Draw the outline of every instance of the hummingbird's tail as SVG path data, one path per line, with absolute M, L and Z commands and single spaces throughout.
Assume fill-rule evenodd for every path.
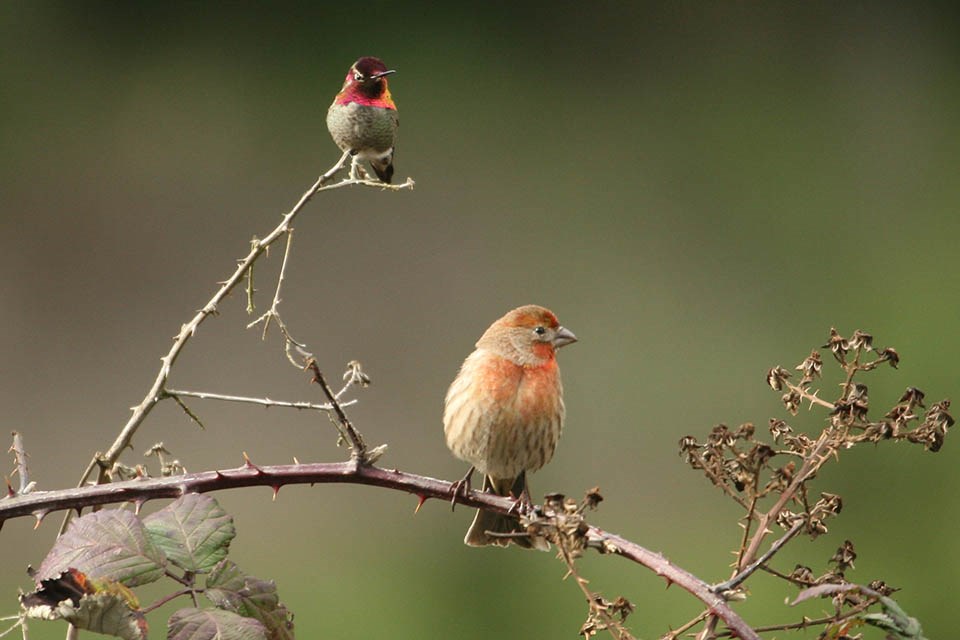
M 380 180 L 385 183 L 391 183 L 394 171 L 393 160 L 393 152 L 392 149 L 389 153 L 382 157 L 378 158 L 373 158 L 370 160 L 370 164 Z

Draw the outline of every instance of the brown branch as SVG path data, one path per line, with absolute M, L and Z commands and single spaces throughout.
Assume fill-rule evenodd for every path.
M 707 606 L 711 613 L 722 619 L 735 635 L 745 640 L 759 639 L 759 637 L 730 607 L 726 600 L 714 593 L 705 582 L 671 562 L 660 554 L 646 549 L 622 537 L 591 526 L 587 535 L 591 546 L 599 547 L 602 552 L 620 555 L 650 569 L 666 580 L 668 585 L 676 584 L 693 595 Z
M 243 279 L 247 272 L 262 253 L 279 238 L 287 233 L 291 223 L 304 206 L 345 164 L 347 153 L 338 163 L 330 170 L 319 177 L 273 230 L 262 239 L 253 244 L 250 251 L 239 263 L 233 274 L 226 280 L 211 298 L 195 315 L 190 321 L 183 325 L 171 348 L 165 356 L 161 358 L 162 365 L 153 384 L 140 404 L 133 409 L 133 414 L 106 453 L 99 456 L 99 464 L 108 470 L 129 445 L 136 430 L 157 403 L 162 397 L 162 392 L 174 363 L 187 343 L 202 323 L 209 317 L 217 313 L 218 305 Z M 85 476 L 80 483 L 87 481 Z
M 734 589 L 744 582 L 749 576 L 762 567 L 788 542 L 800 532 L 807 524 L 805 520 L 798 520 L 791 528 L 772 544 L 770 548 L 759 558 L 730 579 L 724 582 L 713 586 L 713 590 L 718 594 L 722 594 L 727 591 Z
M 256 404 L 268 408 L 274 407 L 289 408 L 299 410 L 330 411 L 334 408 L 329 404 L 317 404 L 304 401 L 281 401 L 268 398 L 260 398 L 222 394 L 202 391 L 179 390 L 167 388 L 162 394 L 166 397 L 191 397 L 200 399 L 225 401 L 239 403 Z M 340 403 L 342 408 L 356 404 L 357 400 L 350 400 Z
M 19 495 L 28 493 L 33 489 L 34 485 L 29 478 L 29 472 L 27 462 L 28 455 L 26 452 L 22 435 L 16 431 L 12 431 L 13 442 L 8 451 L 14 454 L 16 468 L 14 472 L 19 476 L 19 489 L 15 492 Z
M 315 359 L 311 357 L 307 362 L 306 366 L 313 374 L 313 381 L 320 386 L 332 407 L 337 419 L 338 427 L 346 438 L 351 448 L 351 458 L 361 464 L 365 464 L 372 461 L 368 460 L 366 445 L 361 435 L 355 429 L 343 410 L 338 400 L 338 394 L 334 394 L 320 371 Z
M 107 451 L 95 453 L 77 485 L 81 486 L 88 480 L 95 469 L 99 468 L 97 482 L 105 482 L 110 470 L 123 452 L 129 447 L 136 431 L 153 409 L 163 398 L 164 389 L 170 376 L 173 365 L 190 339 L 205 320 L 218 312 L 218 306 L 244 279 L 256 261 L 276 240 L 289 232 L 292 222 L 311 198 L 318 192 L 353 185 L 361 185 L 396 190 L 413 188 L 414 184 L 409 178 L 405 183 L 394 185 L 384 184 L 378 181 L 349 178 L 330 184 L 331 180 L 343 167 L 349 157 L 349 152 L 345 152 L 334 166 L 319 177 L 273 230 L 262 239 L 252 243 L 249 253 L 241 259 L 232 275 L 221 283 L 220 287 L 201 309 L 186 323 L 182 326 L 167 354 L 161 358 L 162 365 L 151 386 Z M 67 524 L 66 518 L 61 527 L 61 534 Z
M 794 623 L 788 623 L 773 625 L 761 626 L 754 629 L 757 633 L 763 633 L 775 631 L 800 630 L 812 627 L 833 623 L 839 623 L 857 616 L 867 610 L 879 601 L 877 598 L 869 598 L 863 602 L 854 606 L 849 610 L 841 614 L 832 616 L 826 616 L 814 619 L 805 617 L 802 621 Z M 735 636 L 731 631 L 722 631 L 717 633 L 718 638 Z
M 476 491 L 453 493 L 454 483 L 414 474 L 367 465 L 352 460 L 348 462 L 283 465 L 259 467 L 250 462 L 236 469 L 204 472 L 159 478 L 144 478 L 56 491 L 30 493 L 23 496 L 0 499 L 0 522 L 19 517 L 34 516 L 39 523 L 50 512 L 71 509 L 79 510 L 91 506 L 131 502 L 139 506 L 151 499 L 176 498 L 188 493 L 203 493 L 234 488 L 266 486 L 278 491 L 282 486 L 296 484 L 346 483 L 369 485 L 411 493 L 423 500 L 436 497 L 446 503 L 452 498 L 465 506 L 482 508 L 504 514 L 517 512 L 518 504 L 514 499 Z M 603 552 L 618 555 L 646 567 L 665 579 L 668 584 L 676 584 L 696 597 L 715 615 L 721 618 L 734 635 L 744 640 L 760 640 L 758 636 L 725 600 L 712 591 L 710 585 L 656 553 L 620 536 L 591 526 L 586 534 L 590 546 Z
M 828 444 L 830 440 L 830 430 L 828 429 L 821 434 L 815 446 L 811 451 L 810 455 L 806 457 L 801 467 L 790 484 L 783 492 L 772 507 L 759 517 L 758 526 L 735 571 L 735 575 L 743 570 L 745 564 L 752 563 L 764 538 L 773 531 L 768 526 L 777 520 L 776 519 L 789 501 L 793 499 L 801 485 L 816 473 L 826 458 L 822 452 L 829 449 Z
M 705 610 L 693 618 L 676 629 L 673 629 L 669 632 L 661 636 L 659 640 L 675 640 L 691 628 L 704 621 L 710 613 L 710 610 Z

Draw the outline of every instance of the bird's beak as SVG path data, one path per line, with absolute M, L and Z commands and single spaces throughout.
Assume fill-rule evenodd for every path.
M 378 79 L 384 76 L 391 74 L 396 73 L 396 70 L 388 70 L 386 71 L 385 71 L 373 74 L 372 73 L 370 77 L 373 79 Z
M 577 341 L 577 339 L 573 332 L 561 326 L 557 330 L 552 342 L 554 347 L 558 348 Z

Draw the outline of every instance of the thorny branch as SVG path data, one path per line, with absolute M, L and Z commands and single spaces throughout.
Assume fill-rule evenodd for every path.
M 287 233 L 287 240 L 275 291 L 271 307 L 258 318 L 247 325 L 248 329 L 262 323 L 263 327 L 261 339 L 265 341 L 271 321 L 276 323 L 284 339 L 284 350 L 289 362 L 298 368 L 302 368 L 304 364 L 295 360 L 292 350 L 296 348 L 301 351 L 307 346 L 295 340 L 290 333 L 279 312 L 280 296 L 292 245 L 294 228 L 290 227 Z M 252 291 L 248 293 L 248 310 L 253 308 Z
M 243 280 L 255 263 L 277 239 L 289 233 L 293 221 L 310 199 L 318 192 L 356 185 L 392 190 L 412 189 L 415 183 L 409 179 L 402 184 L 392 185 L 373 180 L 348 178 L 335 183 L 330 182 L 350 158 L 349 152 L 345 152 L 334 166 L 319 177 L 273 230 L 263 238 L 252 243 L 249 253 L 240 260 L 237 267 L 231 276 L 221 283 L 220 287 L 200 310 L 182 327 L 169 351 L 161 359 L 162 364 L 153 383 L 140 403 L 135 407 L 129 419 L 106 452 L 95 454 L 82 475 L 77 486 L 82 486 L 88 480 L 95 469 L 99 468 L 97 483 L 105 482 L 114 464 L 129 446 L 136 431 L 153 409 L 164 398 L 164 390 L 174 364 L 188 342 L 205 320 L 218 312 L 218 306 Z M 65 529 L 67 522 L 65 518 L 61 531 Z
M 17 474 L 19 478 L 19 487 L 15 492 L 10 484 L 9 479 L 7 480 L 8 490 L 8 495 L 22 495 L 30 492 L 34 488 L 35 484 L 29 480 L 29 472 L 27 462 L 28 455 L 26 452 L 22 436 L 18 431 L 13 431 L 11 435 L 13 436 L 13 443 L 8 451 L 14 454 L 15 466 L 13 473 Z
M 474 490 L 453 494 L 453 483 L 428 477 L 354 462 L 299 464 L 259 467 L 248 460 L 238 468 L 157 478 L 143 477 L 131 480 L 46 492 L 35 492 L 22 496 L 0 499 L 0 524 L 12 518 L 33 516 L 38 526 L 50 512 L 70 509 L 78 511 L 93 506 L 130 502 L 138 509 L 149 500 L 165 498 L 174 499 L 188 493 L 203 493 L 234 488 L 265 486 L 277 492 L 285 485 L 336 483 L 364 484 L 415 494 L 421 501 L 436 497 L 446 506 L 451 498 L 463 505 L 504 513 L 516 513 L 519 505 L 516 500 Z M 662 556 L 620 536 L 583 523 L 577 527 L 583 548 L 593 548 L 602 553 L 618 555 L 648 568 L 671 584 L 676 584 L 698 598 L 743 640 L 760 640 L 758 636 L 722 598 L 713 593 L 707 583 L 674 564 Z M 531 523 L 535 527 L 550 528 L 550 519 Z
M 339 400 L 344 390 L 353 384 L 369 385 L 369 379 L 362 373 L 359 363 L 355 361 L 348 364 L 349 368 L 343 379 L 347 381 L 343 390 L 335 394 L 320 371 L 315 359 L 311 357 L 307 362 L 305 368 L 309 369 L 313 375 L 313 381 L 319 385 L 332 407 L 336 419 L 331 418 L 337 427 L 342 439 L 349 443 L 352 460 L 359 465 L 373 464 L 385 451 L 387 446 L 382 445 L 372 450 L 368 450 L 360 433 L 355 429 L 343 410 Z
M 849 540 L 833 556 L 836 568 L 815 579 L 810 569 L 799 565 L 790 575 L 768 566 L 776 554 L 800 532 L 815 537 L 827 532 L 826 521 L 841 512 L 842 499 L 835 494 L 820 492 L 817 500 L 809 484 L 827 461 L 838 459 L 840 452 L 864 442 L 878 443 L 885 440 L 903 440 L 923 445 L 929 451 L 938 452 L 953 420 L 948 399 L 932 405 L 922 416 L 924 392 L 909 386 L 896 405 L 879 419 L 871 419 L 867 386 L 858 380 L 859 375 L 887 364 L 897 369 L 900 357 L 895 349 L 874 347 L 872 334 L 857 330 L 847 339 L 831 328 L 829 341 L 820 348 L 829 350 L 842 370 L 839 397 L 831 402 L 820 397 L 813 384 L 822 377 L 823 360 L 817 348 L 794 369 L 800 372 L 800 380 L 792 381 L 792 373 L 778 365 L 767 372 L 767 383 L 776 391 L 784 392 L 780 401 L 793 416 L 804 402 L 829 410 L 826 427 L 814 438 L 796 432 L 783 420 L 771 418 L 769 428 L 773 442 L 768 444 L 756 438 L 754 426 L 748 422 L 734 430 L 720 424 L 712 430 L 704 444 L 689 436 L 680 440 L 681 453 L 692 467 L 701 471 L 708 479 L 745 510 L 744 531 L 731 578 L 714 586 L 714 591 L 728 599 L 744 599 L 748 592 L 738 589 L 758 568 L 796 585 L 812 588 L 840 583 L 856 555 Z M 732 634 L 716 630 L 717 616 L 707 610 L 665 637 L 673 638 L 703 621 L 704 627 L 696 636 L 703 640 Z M 825 621 L 834 624 L 853 616 L 842 607 L 854 606 L 859 614 L 868 607 L 847 595 L 835 598 L 837 612 Z M 786 531 L 763 555 L 759 550 L 776 525 Z M 874 581 L 869 588 L 885 596 L 893 591 L 881 581 Z M 800 627 L 793 625 L 763 627 L 765 631 Z M 787 462 L 777 465 L 778 458 L 786 458 Z M 818 622 L 804 621 L 804 627 Z
M 735 589 L 754 573 L 757 570 L 761 568 L 788 542 L 799 533 L 808 524 L 803 520 L 798 520 L 793 526 L 776 541 L 772 545 L 762 556 L 739 572 L 739 573 L 730 579 L 724 582 L 713 586 L 713 591 L 719 594 L 724 594 L 730 590 Z
M 167 389 L 162 393 L 168 397 L 190 397 L 209 400 L 216 400 L 240 403 L 255 404 L 269 408 L 273 407 L 290 408 L 300 410 L 312 410 L 328 412 L 334 409 L 332 404 L 319 404 L 302 401 L 281 401 L 268 398 L 260 398 L 230 395 L 207 392 L 171 389 Z M 340 407 L 346 407 L 356 404 L 356 400 L 340 402 Z

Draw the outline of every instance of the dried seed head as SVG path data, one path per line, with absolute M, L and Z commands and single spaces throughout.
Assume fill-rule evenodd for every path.
M 906 403 L 911 407 L 918 406 L 922 408 L 926 408 L 923 402 L 925 395 L 925 393 L 919 389 L 914 387 L 908 387 L 899 400 L 900 403 Z
M 839 363 L 845 366 L 846 362 L 846 355 L 850 348 L 850 344 L 846 339 L 839 335 L 835 328 L 830 328 L 830 337 L 827 344 L 823 345 L 823 348 L 829 348 Z
M 799 392 L 795 391 L 790 391 L 782 396 L 781 399 L 786 409 L 793 415 L 797 415 L 801 399 Z
M 898 352 L 893 347 L 888 347 L 878 351 L 879 359 L 888 362 L 893 368 L 897 369 L 900 359 Z
M 779 442 L 780 438 L 785 435 L 792 433 L 792 429 L 784 420 L 772 418 L 769 421 L 769 430 L 775 442 Z
M 795 369 L 802 372 L 801 386 L 807 386 L 816 378 L 820 377 L 822 370 L 822 360 L 818 351 L 813 350 L 809 356 L 799 365 Z
M 874 337 L 870 334 L 857 329 L 849 340 L 849 349 L 854 350 L 861 349 L 867 351 L 872 351 L 873 349 L 872 342 Z
M 785 382 L 792 374 L 780 366 L 779 365 L 767 371 L 767 383 L 773 390 L 778 391 L 782 390 Z
M 829 562 L 836 563 L 838 572 L 842 572 L 849 568 L 854 568 L 854 562 L 857 556 L 853 543 L 849 540 L 845 540 L 842 546 L 838 548 L 834 555 L 831 558 Z
M 793 581 L 805 585 L 813 585 L 815 582 L 815 577 L 812 571 L 809 567 L 803 565 L 797 564 L 794 570 L 789 574 L 789 578 Z

